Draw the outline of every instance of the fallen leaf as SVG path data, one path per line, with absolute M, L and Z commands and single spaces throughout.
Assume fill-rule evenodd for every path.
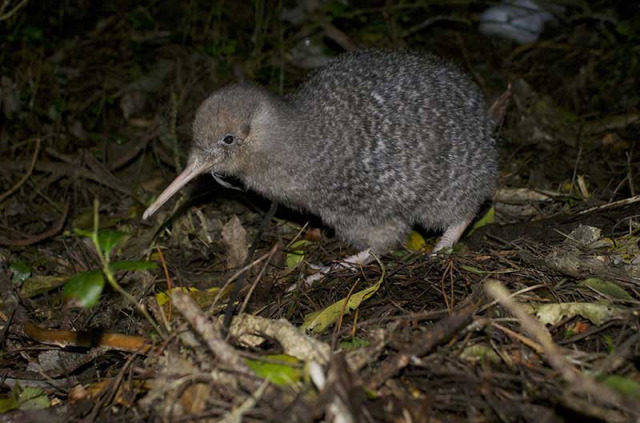
M 467 346 L 460 355 L 460 358 L 466 361 L 472 362 L 476 362 L 486 360 L 492 363 L 498 364 L 502 361 L 498 355 L 490 346 L 482 344 Z
M 531 309 L 536 315 L 542 324 L 546 324 L 555 325 L 565 318 L 570 318 L 578 315 L 590 321 L 597 326 L 599 326 L 612 319 L 624 315 L 624 310 L 613 306 L 609 303 L 583 303 L 573 302 L 571 303 L 537 304 L 531 304 Z
M 472 227 L 469 232 L 468 235 L 470 235 L 476 230 L 488 224 L 494 223 L 495 221 L 495 208 L 493 205 L 484 215 L 484 216 L 477 221 Z
M 304 260 L 305 255 L 302 247 L 303 247 L 313 243 L 307 240 L 299 240 L 294 243 L 289 247 L 289 251 L 286 257 L 286 266 L 288 269 L 292 269 L 296 267 L 300 263 Z
M 604 377 L 602 381 L 607 385 L 619 392 L 625 395 L 635 398 L 636 400 L 640 400 L 640 382 L 629 378 L 617 375 L 611 375 Z
M 584 333 L 589 328 L 589 324 L 585 322 L 577 322 L 569 326 L 567 331 L 567 335 L 568 337 L 573 336 Z
M 284 354 L 278 354 L 276 355 L 266 355 L 261 357 L 269 361 L 257 359 L 244 359 L 247 366 L 258 376 L 267 379 L 274 384 L 280 386 L 289 386 L 294 385 L 300 382 L 304 373 L 302 366 L 302 362 L 291 356 Z
M 426 242 L 424 238 L 416 231 L 412 231 L 407 238 L 404 244 L 407 249 L 411 251 L 423 251 L 426 246 Z
M 88 308 L 97 304 L 103 291 L 105 282 L 102 271 L 96 270 L 92 271 L 84 272 L 75 275 L 64 285 L 63 294 L 67 301 L 71 301 L 73 306 L 78 306 Z
M 585 280 L 580 283 L 581 286 L 585 286 L 592 289 L 597 292 L 604 295 L 616 299 L 633 301 L 633 297 L 624 289 L 615 283 L 610 281 L 605 281 L 600 279 L 594 278 L 590 278 Z
M 230 285 L 221 292 L 221 288 L 215 287 L 202 291 L 193 287 L 177 287 L 172 289 L 168 292 L 166 291 L 156 294 L 156 300 L 159 306 L 164 306 L 169 303 L 172 293 L 178 290 L 185 292 L 191 296 L 196 302 L 200 308 L 209 307 L 216 299 L 220 300 L 225 299 L 229 294 L 233 286 Z
M 235 214 L 224 226 L 222 230 L 222 239 L 224 244 L 227 249 L 227 269 L 236 269 L 242 267 L 248 254 L 248 247 L 246 230 L 243 227 L 238 217 Z
M 20 290 L 21 295 L 26 298 L 31 298 L 40 295 L 60 286 L 63 285 L 68 278 L 66 277 L 36 275 L 29 278 L 24 281 Z
M 322 310 L 308 314 L 305 318 L 301 328 L 315 334 L 319 334 L 323 332 L 339 318 L 342 311 L 344 308 L 344 315 L 348 315 L 353 310 L 359 307 L 361 303 L 372 296 L 379 288 L 382 281 L 382 277 L 378 282 L 372 286 L 356 293 L 351 296 L 345 307 L 346 298 L 334 303 Z

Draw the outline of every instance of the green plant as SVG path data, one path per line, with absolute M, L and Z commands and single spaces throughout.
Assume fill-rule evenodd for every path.
M 114 290 L 124 296 L 131 304 L 135 305 L 139 312 L 145 317 L 158 333 L 162 333 L 158 325 L 142 305 L 117 282 L 114 274 L 118 271 L 132 271 L 152 269 L 158 268 L 155 263 L 147 261 L 135 261 L 129 260 L 111 261 L 111 254 L 120 241 L 126 236 L 126 232 L 105 229 L 99 230 L 98 200 L 94 200 L 93 227 L 91 231 L 79 229 L 75 229 L 76 234 L 90 239 L 95 249 L 101 264 L 101 269 L 78 273 L 71 277 L 64 287 L 63 292 L 64 297 L 82 307 L 92 307 L 98 303 L 105 286 L 105 279 Z

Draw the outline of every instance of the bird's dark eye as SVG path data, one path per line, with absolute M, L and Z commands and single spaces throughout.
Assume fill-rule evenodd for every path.
M 224 136 L 222 140 L 225 144 L 229 145 L 234 143 L 235 141 L 235 137 L 232 135 L 228 134 Z

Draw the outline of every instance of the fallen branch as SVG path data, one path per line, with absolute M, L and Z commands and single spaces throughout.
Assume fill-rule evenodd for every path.
M 218 320 L 209 318 L 198 306 L 196 302 L 187 294 L 177 289 L 172 295 L 173 303 L 176 308 L 184 317 L 197 334 L 203 339 L 210 350 L 219 360 L 223 366 L 236 372 L 239 374 L 239 382 L 247 389 L 254 390 L 258 388 L 260 384 L 259 380 L 255 378 L 249 377 L 252 373 L 240 355 L 235 351 L 233 347 L 226 342 L 223 336 L 223 326 Z
M 524 330 L 540 344 L 549 363 L 570 385 L 574 391 L 587 394 L 598 400 L 621 409 L 627 409 L 623 404 L 623 398 L 616 392 L 574 368 L 565 357 L 558 346 L 554 343 L 550 334 L 544 326 L 526 312 L 510 295 L 506 288 L 498 280 L 488 279 L 485 286 L 487 294 L 497 300 L 506 309 L 517 318 Z M 638 405 L 627 404 L 637 409 Z
M 383 362 L 378 370 L 369 381 L 367 385 L 369 389 L 376 390 L 385 382 L 411 363 L 412 357 L 418 357 L 426 355 L 438 346 L 449 341 L 458 333 L 470 324 L 477 307 L 473 305 L 469 305 L 459 311 L 453 313 L 435 323 L 425 334 L 414 336 L 410 351 L 402 351 L 392 355 Z
M 243 314 L 233 318 L 230 328 L 229 334 L 237 339 L 245 335 L 252 335 L 259 334 L 276 340 L 282 346 L 285 353 L 304 361 L 315 361 L 321 364 L 328 363 L 331 353 L 329 345 L 308 336 L 285 319 L 273 320 L 247 314 Z

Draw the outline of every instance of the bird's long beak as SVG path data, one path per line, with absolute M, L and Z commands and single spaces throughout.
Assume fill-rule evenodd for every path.
M 178 191 L 190 181 L 199 175 L 209 170 L 210 166 L 206 163 L 200 163 L 193 160 L 190 160 L 186 167 L 173 181 L 160 195 L 146 210 L 141 218 L 146 219 L 153 214 Z

